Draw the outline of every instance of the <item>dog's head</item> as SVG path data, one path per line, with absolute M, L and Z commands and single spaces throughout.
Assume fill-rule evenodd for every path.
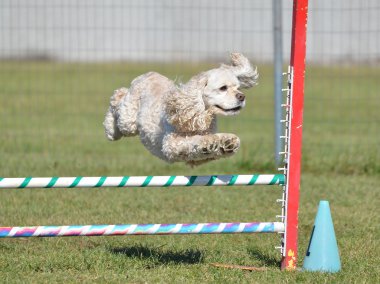
M 253 69 L 247 58 L 239 53 L 232 53 L 231 55 L 232 65 L 223 65 L 219 68 L 210 70 L 199 75 L 192 79 L 191 81 L 195 80 L 197 84 L 204 84 L 204 87 L 202 91 L 202 96 L 206 109 L 212 108 L 215 114 L 228 115 L 233 115 L 238 113 L 245 105 L 245 96 L 241 90 L 242 89 L 249 88 L 257 84 L 258 75 L 257 68 Z
M 222 65 L 218 68 L 203 72 L 191 78 L 189 82 L 178 89 L 172 91 L 168 97 L 166 111 L 169 116 L 169 120 L 176 128 L 191 131 L 195 131 L 200 128 L 204 130 L 211 119 L 207 119 L 207 114 L 210 118 L 216 114 L 227 115 L 231 115 L 238 114 L 241 109 L 245 106 L 245 96 L 241 90 L 252 87 L 257 84 L 258 75 L 257 68 L 253 69 L 247 58 L 239 53 L 232 53 L 231 56 L 232 65 Z

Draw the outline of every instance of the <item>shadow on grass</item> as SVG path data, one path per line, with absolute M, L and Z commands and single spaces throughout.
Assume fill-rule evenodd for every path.
M 250 248 L 247 250 L 249 255 L 260 262 L 260 265 L 263 265 L 267 267 L 279 268 L 281 266 L 281 262 L 276 258 L 272 256 L 266 254 L 260 251 L 259 249 L 255 248 Z
M 145 246 L 131 246 L 133 247 L 111 248 L 110 251 L 111 253 L 124 255 L 131 258 L 135 258 L 143 260 L 150 260 L 157 264 L 197 264 L 203 262 L 204 257 L 202 252 L 198 250 L 173 251 L 164 251 L 158 248 L 152 248 Z

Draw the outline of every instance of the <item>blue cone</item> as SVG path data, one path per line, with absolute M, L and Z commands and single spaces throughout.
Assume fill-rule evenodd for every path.
M 307 271 L 314 271 L 329 272 L 333 273 L 341 270 L 341 265 L 337 243 L 335 235 L 334 228 L 330 211 L 329 202 L 327 201 L 320 201 L 318 210 L 311 235 L 303 266 L 303 269 Z

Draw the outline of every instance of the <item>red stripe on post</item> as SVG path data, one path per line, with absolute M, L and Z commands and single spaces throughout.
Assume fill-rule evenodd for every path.
M 292 34 L 291 65 L 293 69 L 292 98 L 291 102 L 292 106 L 292 115 L 290 124 L 291 130 L 289 146 L 288 174 L 286 199 L 285 230 L 284 241 L 285 239 L 284 254 L 281 264 L 282 269 L 292 270 L 296 268 L 297 262 L 298 222 L 298 216 L 300 188 L 301 160 L 302 134 L 303 116 L 304 94 L 305 61 L 306 49 L 306 34 L 308 6 L 308 0 L 294 0 L 293 5 L 293 21 Z

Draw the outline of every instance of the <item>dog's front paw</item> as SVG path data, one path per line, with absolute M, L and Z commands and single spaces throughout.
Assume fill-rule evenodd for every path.
M 230 134 L 228 135 L 223 135 L 221 138 L 221 143 L 220 147 L 222 152 L 226 154 L 231 154 L 236 153 L 240 146 L 240 139 L 236 135 Z
M 212 155 L 217 153 L 219 149 L 220 146 L 217 140 L 213 140 L 209 139 L 211 140 L 206 142 L 209 142 L 202 146 L 201 150 L 202 154 L 207 155 Z

